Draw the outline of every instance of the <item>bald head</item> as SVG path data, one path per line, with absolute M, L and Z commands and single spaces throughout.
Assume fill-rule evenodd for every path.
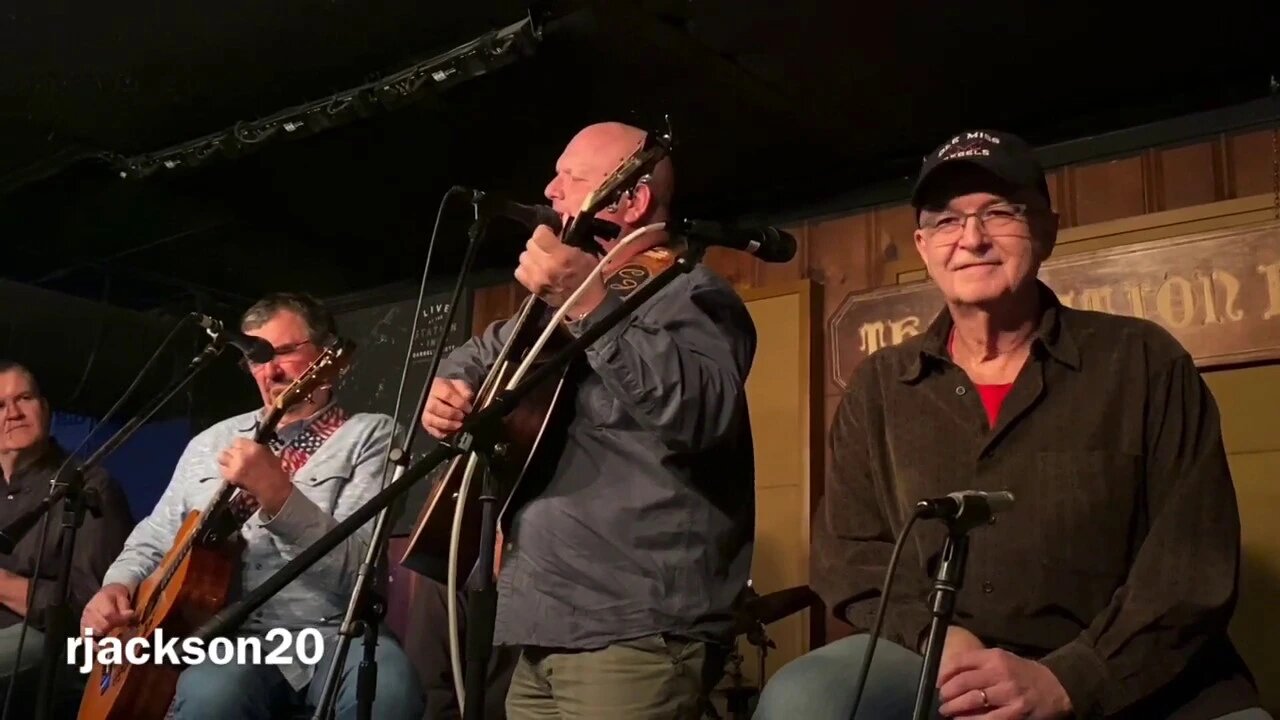
M 588 194 L 598 188 L 620 163 L 640 149 L 647 134 L 642 129 L 619 122 L 603 122 L 586 126 L 570 140 L 556 164 L 556 176 L 546 189 L 546 195 L 556 210 L 566 214 L 576 214 Z M 623 201 L 629 203 L 634 212 L 619 211 L 628 218 L 607 218 L 625 227 L 668 219 L 674 189 L 674 171 L 670 158 L 662 158 L 633 196 L 624 196 Z

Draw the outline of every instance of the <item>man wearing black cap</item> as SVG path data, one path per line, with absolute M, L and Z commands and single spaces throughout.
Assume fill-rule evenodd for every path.
M 1192 720 L 1264 718 L 1251 676 L 1226 635 L 1237 595 L 1239 519 L 1215 404 L 1187 352 L 1168 332 L 1148 320 L 1065 308 L 1036 274 L 1055 246 L 1057 223 L 1041 167 L 1025 142 L 1005 132 L 969 131 L 957 134 L 925 158 L 912 200 L 919 221 L 914 244 L 946 305 L 925 332 L 872 355 L 858 367 L 836 415 L 831 434 L 833 464 L 815 529 L 813 584 L 835 616 L 860 633 L 821 648 L 781 668 L 763 692 L 755 718 L 850 719 L 858 676 L 895 539 L 920 500 L 966 490 L 1011 491 L 1017 505 L 974 531 L 938 675 L 937 705 L 940 716 L 991 718 L 1172 718 Z M 922 519 L 913 529 L 903 551 L 857 718 L 911 718 L 931 617 L 928 600 L 945 534 L 943 523 Z

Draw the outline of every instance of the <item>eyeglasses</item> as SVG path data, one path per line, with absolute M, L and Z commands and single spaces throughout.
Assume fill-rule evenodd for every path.
M 989 206 L 973 213 L 943 212 L 921 223 L 921 227 L 938 239 L 951 239 L 961 235 L 970 217 L 978 218 L 980 228 L 990 235 L 1004 234 L 1015 231 L 1025 230 L 1029 207 L 1025 204 L 1002 203 Z
M 273 358 L 267 362 L 261 363 L 251 361 L 246 358 L 241 358 L 240 362 L 241 366 L 247 370 L 252 371 L 262 367 L 271 362 L 279 360 L 282 361 L 292 359 L 302 347 L 312 343 L 309 339 L 298 342 L 289 344 L 273 348 Z

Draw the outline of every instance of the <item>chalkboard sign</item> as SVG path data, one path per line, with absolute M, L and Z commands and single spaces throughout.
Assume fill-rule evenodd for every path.
M 405 365 L 408 339 L 414 324 L 414 312 L 418 302 L 417 289 L 399 289 L 377 291 L 328 303 L 333 308 L 340 335 L 356 343 L 351 366 L 337 388 L 344 408 L 351 412 L 375 412 L 393 416 L 397 403 L 397 395 Z M 414 423 L 413 460 L 435 448 L 435 442 L 410 416 L 416 408 L 432 361 L 432 353 L 441 335 L 445 336 L 444 355 L 471 338 L 471 294 L 465 291 L 450 325 L 445 327 L 451 293 L 447 291 L 424 296 L 416 334 L 413 341 L 408 373 L 397 419 L 405 432 L 407 423 Z M 431 487 L 431 477 L 417 483 L 408 493 L 392 532 L 393 536 L 409 534 Z

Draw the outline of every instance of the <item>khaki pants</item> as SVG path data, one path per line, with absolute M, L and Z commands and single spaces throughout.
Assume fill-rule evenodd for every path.
M 702 717 L 704 698 L 723 670 L 723 659 L 718 657 L 721 653 L 701 642 L 657 635 L 612 644 L 602 650 L 564 652 L 527 648 L 523 650 L 513 674 L 506 704 L 507 717 L 511 720 L 695 720 Z

